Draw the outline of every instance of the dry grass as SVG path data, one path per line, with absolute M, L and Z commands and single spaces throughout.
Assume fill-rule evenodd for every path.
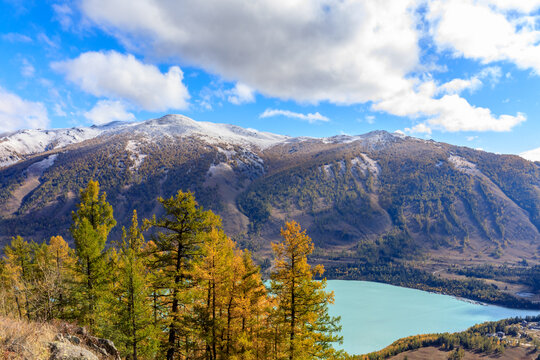
M 57 332 L 56 328 L 50 324 L 31 322 L 9 318 L 0 317 L 0 360 L 15 359 L 33 360 L 38 359 L 49 359 L 49 344 L 54 338 Z

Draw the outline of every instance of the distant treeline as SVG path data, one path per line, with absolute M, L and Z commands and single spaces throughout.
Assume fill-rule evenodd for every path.
M 433 275 L 433 274 L 402 263 L 394 262 L 386 262 L 384 263 L 368 263 L 330 267 L 326 271 L 324 275 L 331 279 L 362 280 L 388 283 L 395 285 L 429 291 L 461 297 L 477 301 L 509 307 L 523 309 L 540 309 L 540 304 L 534 303 L 528 300 L 515 297 L 510 294 L 500 291 L 496 285 L 490 284 L 478 279 L 467 279 L 463 280 L 447 279 Z
M 313 243 L 296 222 L 287 222 L 281 232 L 283 240 L 273 246 L 274 256 L 268 288 L 264 285 L 259 268 L 255 265 L 249 252 L 237 248 L 235 242 L 224 234 L 219 216 L 200 208 L 191 193 L 180 192 L 168 199 L 158 198 L 165 212 L 162 216 L 144 220 L 142 227 L 134 210 L 130 228 L 123 230 L 121 239 L 109 242 L 108 235 L 116 224 L 111 206 L 95 181 L 91 181 L 80 193 L 80 200 L 70 229 L 75 245 L 72 249 L 61 236 L 52 237 L 47 244 L 29 243 L 18 235 L 4 249 L 4 256 L 0 262 L 0 311 L 3 315 L 31 320 L 45 321 L 60 319 L 87 327 L 96 335 L 113 340 L 126 359 L 202 359 L 207 360 L 230 359 L 342 359 L 346 354 L 333 348 L 333 343 L 341 341 L 339 319 L 328 315 L 328 304 L 333 302 L 333 293 L 325 291 L 325 281 L 314 280 L 315 275 L 320 276 L 324 270 L 322 266 L 311 267 L 306 260 L 313 250 Z M 145 240 L 144 230 L 152 230 L 153 236 Z
M 457 356 L 463 349 L 483 354 L 501 354 L 505 351 L 506 344 L 495 337 L 490 337 L 486 336 L 500 331 L 512 335 L 517 335 L 519 329 L 515 325 L 522 321 L 522 318 L 511 318 L 493 322 L 488 322 L 476 325 L 463 332 L 455 333 L 431 334 L 412 336 L 398 340 L 382 350 L 365 355 L 361 355 L 351 356 L 350 359 L 359 360 L 379 360 L 386 359 L 409 350 L 413 350 L 425 347 L 436 347 L 446 351 L 454 351 L 450 354 L 449 359 L 461 359 L 463 355 Z M 530 322 L 535 321 L 540 321 L 540 316 L 534 317 L 526 317 L 525 320 Z M 538 351 L 540 345 L 533 341 L 534 345 L 530 350 Z
M 497 266 L 489 264 L 480 265 L 475 267 L 468 267 L 457 269 L 451 269 L 454 273 L 461 275 L 486 279 L 497 279 L 499 280 L 504 279 L 505 281 L 523 284 L 530 286 L 534 292 L 540 290 L 540 266 L 536 265 L 531 267 L 527 267 L 527 263 L 525 260 L 521 262 L 523 266 L 511 267 L 505 265 Z

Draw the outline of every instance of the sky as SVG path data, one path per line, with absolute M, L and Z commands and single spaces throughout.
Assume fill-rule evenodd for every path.
M 196 120 L 232 124 L 285 135 L 323 137 L 344 134 L 354 135 L 380 129 L 500 153 L 517 154 L 540 147 L 540 0 L 146 0 L 0 0 L 0 134 L 30 128 L 44 129 L 99 125 L 114 121 L 140 121 L 174 113 L 183 114 Z

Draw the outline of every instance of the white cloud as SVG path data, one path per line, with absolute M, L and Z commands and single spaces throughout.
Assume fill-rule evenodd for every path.
M 166 1 L 154 0 L 81 0 L 81 9 L 92 22 L 114 35 L 130 48 L 162 58 L 179 58 L 185 63 L 201 67 L 207 71 L 221 76 L 228 81 L 237 81 L 265 95 L 304 102 L 315 102 L 327 100 L 334 103 L 357 103 L 381 99 L 407 86 L 406 76 L 418 65 L 419 54 L 418 37 L 414 8 L 416 0 L 368 0 L 364 1 L 304 0 L 261 0 L 247 2 L 243 0 L 170 0 Z
M 365 115 L 365 121 L 369 124 L 374 124 L 375 120 L 375 116 L 371 115 L 367 115 L 366 117 Z
M 540 148 L 537 148 L 521 153 L 520 156 L 530 161 L 540 161 Z
M 428 2 L 426 17 L 430 25 L 430 32 L 438 48 L 442 50 L 450 50 L 456 56 L 479 60 L 484 63 L 489 63 L 497 61 L 509 61 L 523 69 L 532 69 L 536 72 L 540 73 L 540 33 L 537 29 L 538 14 L 531 13 L 540 7 L 540 1 L 490 0 L 471 1 L 465 0 L 440 0 Z
M 469 136 L 465 139 L 467 139 L 467 141 L 472 141 L 478 139 L 478 136 Z
M 442 91 L 433 81 L 426 81 L 395 96 L 373 104 L 373 109 L 385 111 L 393 115 L 427 119 L 423 122 L 407 130 L 411 132 L 430 133 L 433 129 L 452 132 L 463 131 L 491 131 L 502 132 L 509 131 L 515 126 L 526 120 L 526 116 L 519 112 L 515 116 L 507 115 L 494 116 L 489 109 L 471 105 L 467 100 L 456 94 L 446 94 L 439 98 L 435 98 L 436 94 Z
M 48 126 L 49 122 L 47 111 L 43 103 L 28 101 L 21 98 L 18 95 L 11 93 L 0 87 L 0 132 L 11 131 L 24 128 L 45 128 Z
M 536 0 L 482 0 L 478 2 L 491 6 L 493 6 L 501 10 L 508 11 L 513 11 L 511 10 L 517 11 L 523 13 L 529 13 L 540 8 L 540 1 Z
M 73 10 L 69 5 L 65 4 L 53 4 L 52 7 L 55 13 L 55 17 L 59 22 L 62 27 L 63 30 L 67 30 L 72 27 L 73 23 L 72 17 L 73 15 Z
M 114 121 L 127 121 L 134 120 L 135 116 L 127 111 L 124 104 L 119 101 L 101 100 L 89 111 L 84 113 L 85 118 L 86 118 L 96 125 L 100 125 L 108 123 Z
M 87 52 L 74 59 L 51 64 L 53 69 L 64 74 L 68 80 L 78 85 L 83 90 L 95 96 L 127 101 L 133 105 L 149 111 L 164 111 L 170 109 L 184 109 L 188 107 L 189 92 L 183 83 L 183 73 L 178 66 L 171 66 L 167 73 L 161 73 L 156 66 L 142 63 L 132 55 L 124 55 L 114 51 L 107 52 Z
M 58 103 L 57 102 L 54 106 L 54 113 L 58 116 L 63 117 L 67 116 L 66 112 L 65 112 L 62 104 Z
M 2 35 L 2 39 L 9 42 L 14 43 L 28 43 L 32 42 L 32 38 L 29 37 L 23 34 L 17 33 L 8 33 Z
M 241 83 L 237 83 L 234 88 L 228 91 L 228 95 L 227 100 L 233 104 L 238 105 L 253 102 L 255 101 L 254 90 L 250 88 L 250 87 L 246 85 Z
M 508 131 L 526 119 L 524 114 L 494 116 L 489 109 L 475 106 L 459 95 L 464 91 L 474 92 L 486 83 L 496 84 L 501 77 L 500 67 L 487 67 L 471 78 L 455 79 L 443 84 L 432 81 L 429 72 L 442 70 L 430 59 L 421 64 L 419 40 L 426 35 L 431 36 L 439 51 L 449 50 L 455 55 L 475 59 L 485 64 L 502 60 L 512 61 L 522 68 L 540 69 L 540 35 L 535 29 L 535 19 L 528 12 L 538 9 L 537 1 L 483 0 L 361 0 L 260 0 L 248 2 L 241 0 L 145 0 L 134 2 L 127 0 L 81 0 L 80 8 L 89 21 L 115 36 L 130 49 L 160 59 L 177 59 L 183 63 L 202 68 L 226 81 L 237 82 L 236 94 L 223 91 L 221 97 L 235 104 L 250 101 L 254 91 L 272 97 L 310 103 L 325 101 L 338 104 L 373 103 L 373 109 L 416 119 L 410 130 L 428 133 L 435 129 L 447 131 Z M 202 107 L 211 108 L 211 99 L 220 95 L 206 95 L 199 101 Z M 425 17 L 416 10 L 426 7 Z M 245 92 L 240 94 L 241 86 L 245 86 Z
M 305 114 L 294 112 L 288 110 L 272 109 L 267 109 L 258 117 L 265 118 L 277 116 L 284 116 L 289 118 L 293 118 L 302 120 L 307 121 L 310 123 L 314 123 L 319 121 L 324 122 L 328 122 L 329 118 L 320 114 L 319 112 Z
M 35 69 L 33 65 L 26 59 L 23 59 L 22 62 L 21 70 L 21 74 L 25 77 L 30 78 L 28 77 L 33 77 L 35 73 Z
M 58 37 L 52 39 L 49 37 L 44 33 L 40 33 L 37 37 L 38 40 L 51 48 L 59 48 L 60 46 L 60 41 Z
M 439 87 L 439 91 L 446 94 L 458 94 L 467 89 L 472 92 L 478 89 L 482 86 L 482 81 L 477 77 L 473 77 L 469 79 L 454 79 L 448 82 L 443 84 Z
M 459 94 L 465 90 L 469 90 L 471 93 L 477 90 L 483 86 L 483 82 L 482 80 L 486 79 L 493 85 L 497 84 L 502 75 L 501 69 L 495 66 L 493 67 L 487 67 L 483 69 L 477 74 L 468 79 L 461 79 L 457 78 L 450 81 L 439 86 L 437 92 L 439 94 Z

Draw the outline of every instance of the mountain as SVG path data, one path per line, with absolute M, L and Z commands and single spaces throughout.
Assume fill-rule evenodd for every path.
M 381 131 L 355 136 L 337 136 L 326 138 L 293 138 L 229 125 L 195 121 L 180 115 L 169 116 L 137 123 L 116 123 L 98 127 L 57 130 L 28 130 L 4 136 L 0 141 L 3 166 L 0 170 L 0 240 L 6 243 L 14 234 L 41 241 L 56 233 L 69 238 L 70 214 L 75 207 L 79 190 L 92 178 L 99 181 L 113 206 L 118 224 L 111 237 L 119 237 L 122 225 L 128 224 L 132 209 L 136 209 L 142 218 L 161 211 L 156 200 L 157 196 L 169 197 L 179 189 L 194 191 L 199 202 L 221 215 L 227 233 L 263 258 L 268 254 L 270 242 L 279 238 L 279 230 L 285 220 L 294 219 L 306 228 L 318 247 L 315 256 L 328 263 L 347 264 L 363 258 L 376 259 L 403 258 L 442 264 L 476 264 L 484 262 L 515 262 L 524 259 L 536 264 L 540 237 L 540 166 L 515 155 L 500 155 Z

